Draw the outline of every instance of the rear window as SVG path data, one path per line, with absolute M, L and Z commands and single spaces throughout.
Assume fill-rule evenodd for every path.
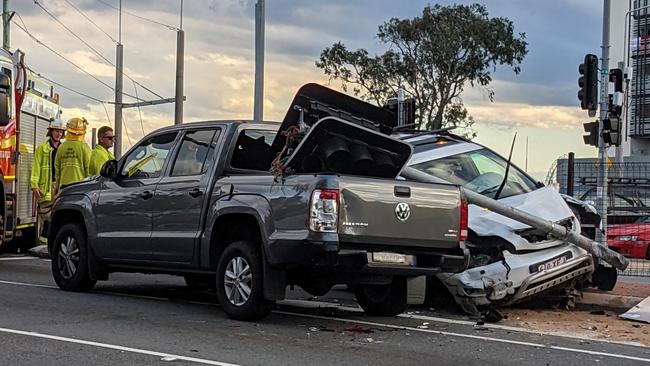
M 271 166 L 271 162 L 273 158 L 271 155 L 271 145 L 277 133 L 276 131 L 248 129 L 240 131 L 231 160 L 231 167 L 237 169 L 261 171 L 269 171 Z

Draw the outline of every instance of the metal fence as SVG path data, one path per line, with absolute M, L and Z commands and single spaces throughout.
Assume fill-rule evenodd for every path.
M 607 243 L 610 248 L 627 256 L 631 261 L 630 265 L 626 271 L 619 274 L 631 276 L 650 276 L 650 163 L 640 162 L 608 163 L 608 186 Z M 568 194 L 585 201 L 597 202 L 597 175 L 599 167 L 597 162 L 593 159 L 581 159 L 574 161 L 571 168 L 569 159 L 560 159 L 557 163 L 557 181 L 560 186 L 561 193 Z

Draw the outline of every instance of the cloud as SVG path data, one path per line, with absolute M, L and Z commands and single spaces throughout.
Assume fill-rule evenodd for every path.
M 577 106 L 577 67 L 585 53 L 597 47 L 599 40 L 601 6 L 593 6 L 592 0 L 571 0 L 567 2 L 542 2 L 530 0 L 513 2 L 485 1 L 491 16 L 504 16 L 513 20 L 517 32 L 526 31 L 530 50 L 518 76 L 508 67 L 497 67 L 492 86 L 496 93 L 496 103 L 489 103 L 483 90 L 467 89 L 463 97 L 470 113 L 481 125 L 504 130 L 532 126 L 542 131 L 576 129 L 586 116 Z M 386 0 L 315 0 L 311 1 L 267 0 L 265 87 L 264 115 L 266 120 L 281 120 L 298 88 L 309 81 L 327 85 L 327 78 L 313 64 L 323 49 L 340 40 L 351 49 L 366 48 L 372 53 L 385 51 L 376 38 L 377 26 L 393 17 L 410 18 L 421 14 L 424 2 L 398 2 Z M 254 0 L 193 0 L 184 2 L 185 57 L 184 112 L 186 121 L 218 119 L 248 119 L 252 117 L 254 82 Z M 143 21 L 124 12 L 122 19 L 122 36 L 125 70 L 132 77 L 166 98 L 174 96 L 176 52 L 176 33 L 163 26 Z M 110 85 L 114 84 L 115 70 L 68 33 L 30 1 L 11 1 L 10 3 L 37 37 Z M 80 72 L 13 27 L 12 46 L 26 52 L 26 61 L 29 66 L 62 84 L 105 101 L 113 101 L 113 91 Z M 62 0 L 38 0 L 109 60 L 115 61 L 115 43 Z M 142 123 L 137 109 L 127 109 L 124 113 L 126 128 L 133 142 L 152 130 L 173 123 L 174 105 L 167 104 L 140 108 Z M 61 95 L 65 118 L 85 114 L 94 127 L 112 122 L 114 117 L 112 105 L 99 103 L 54 86 Z M 126 11 L 172 26 L 179 24 L 179 1 L 139 0 L 122 3 Z M 96 0 L 70 0 L 100 27 L 117 40 L 118 12 Z M 134 83 L 124 78 L 124 92 L 135 95 Z M 138 96 L 147 100 L 159 98 L 137 87 Z M 473 0 L 440 0 L 442 4 L 477 2 Z M 102 0 L 117 6 L 118 0 Z
M 545 106 L 534 105 L 518 103 L 484 103 L 467 106 L 469 113 L 475 118 L 476 122 L 484 124 L 491 124 L 503 126 L 520 127 L 534 127 L 542 129 L 559 129 L 574 130 L 580 127 L 584 119 L 584 112 L 578 108 L 549 105 Z

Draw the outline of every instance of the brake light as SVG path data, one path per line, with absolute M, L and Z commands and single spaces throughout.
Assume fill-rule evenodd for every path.
M 309 222 L 310 230 L 317 232 L 337 232 L 338 226 L 339 190 L 323 189 L 324 190 L 317 189 L 312 192 L 310 207 L 310 217 Z
M 460 213 L 459 242 L 463 242 L 467 239 L 468 233 L 468 204 L 467 200 L 463 197 L 461 197 Z

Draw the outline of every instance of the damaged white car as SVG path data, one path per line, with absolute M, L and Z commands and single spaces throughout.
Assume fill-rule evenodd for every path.
M 469 235 L 466 244 L 471 253 L 471 261 L 467 270 L 460 273 L 441 273 L 436 276 L 449 291 L 458 305 L 467 313 L 475 315 L 488 311 L 496 305 L 507 305 L 524 300 L 548 290 L 568 288 L 591 281 L 596 266 L 592 255 L 575 245 L 559 240 L 519 222 L 474 205 L 469 205 Z M 414 153 L 408 165 L 445 182 L 458 185 L 524 211 L 564 226 L 579 233 L 583 224 L 595 230 L 600 223 L 600 218 L 592 206 L 568 197 L 563 197 L 552 187 L 546 187 L 491 150 L 458 136 L 444 132 L 400 136 L 414 146 Z

